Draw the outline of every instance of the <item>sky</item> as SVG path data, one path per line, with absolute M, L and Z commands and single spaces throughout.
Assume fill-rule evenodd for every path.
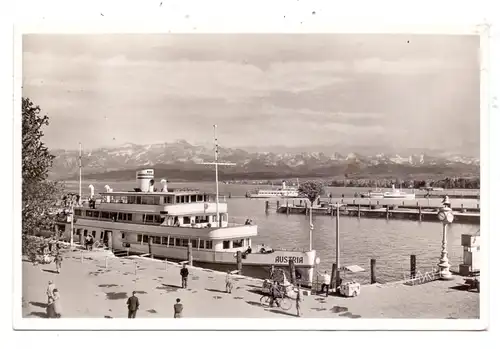
M 217 124 L 219 142 L 227 147 L 257 147 L 270 149 L 274 146 L 305 147 L 330 145 L 342 149 L 365 147 L 394 149 L 427 148 L 479 155 L 479 38 L 475 36 L 452 36 L 388 34 L 167 34 L 63 35 L 31 34 L 23 36 L 23 96 L 32 99 L 50 119 L 44 138 L 50 149 L 77 149 L 80 141 L 88 148 L 111 147 L 126 143 L 147 144 L 170 142 L 181 139 L 198 144 L 210 144 L 213 136 L 212 125 Z

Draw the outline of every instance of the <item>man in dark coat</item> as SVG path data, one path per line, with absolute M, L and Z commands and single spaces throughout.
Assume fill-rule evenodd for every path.
M 135 296 L 136 292 L 134 290 L 132 293 L 132 296 L 128 298 L 127 302 L 128 310 L 128 318 L 134 318 L 136 317 L 136 313 L 139 307 L 139 299 Z
M 178 297 L 176 300 L 176 304 L 174 304 L 174 318 L 180 318 L 182 317 L 183 305 L 179 302 L 181 301 Z
M 189 273 L 189 272 L 185 264 L 184 264 L 180 271 L 181 278 L 182 284 L 182 288 L 187 288 L 187 281 Z

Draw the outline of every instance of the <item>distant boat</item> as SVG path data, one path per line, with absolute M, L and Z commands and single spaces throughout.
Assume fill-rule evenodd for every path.
M 261 189 L 247 194 L 247 197 L 254 198 L 296 198 L 301 197 L 298 190 L 298 186 L 290 188 L 286 186 L 286 182 L 283 180 L 281 188 L 271 189 Z
M 364 195 L 364 197 L 367 197 L 373 199 L 403 199 L 414 200 L 415 198 L 415 193 L 408 193 L 403 191 L 399 189 L 396 189 L 394 185 L 392 185 L 392 191 L 382 192 L 381 191 L 369 192 L 370 193 Z

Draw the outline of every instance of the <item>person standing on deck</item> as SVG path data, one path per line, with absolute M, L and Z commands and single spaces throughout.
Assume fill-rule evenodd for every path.
M 62 261 L 63 259 L 61 255 L 59 254 L 61 253 L 57 253 L 55 258 L 56 270 L 56 271 L 59 275 L 60 271 L 60 270 L 62 266 Z
M 181 318 L 182 316 L 183 306 L 180 302 L 182 301 L 178 298 L 176 300 L 176 304 L 174 304 L 174 318 Z
M 128 298 L 127 302 L 128 310 L 128 318 L 134 318 L 136 317 L 136 313 L 139 307 L 139 299 L 135 296 L 136 292 L 134 290 L 132 293 L 132 296 Z
M 189 272 L 185 264 L 183 264 L 183 266 L 180 271 L 182 286 L 182 288 L 187 288 L 187 283 Z
M 321 288 L 321 293 L 326 287 L 326 297 L 328 297 L 329 293 L 330 284 L 331 280 L 331 278 L 327 271 L 325 271 L 322 277 L 323 277 L 323 282 Z

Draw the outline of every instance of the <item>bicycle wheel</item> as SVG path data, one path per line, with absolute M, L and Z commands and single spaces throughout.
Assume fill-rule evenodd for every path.
M 270 297 L 267 295 L 263 295 L 260 299 L 260 301 L 261 305 L 265 305 L 269 306 L 270 301 Z
M 287 311 L 288 310 L 292 307 L 292 303 L 290 299 L 287 297 L 283 298 L 282 298 L 280 302 L 280 306 L 283 310 Z

